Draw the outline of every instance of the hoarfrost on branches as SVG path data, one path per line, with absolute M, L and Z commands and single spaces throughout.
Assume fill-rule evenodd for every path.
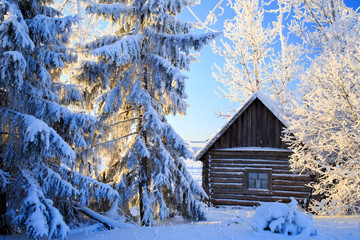
M 225 88 L 219 87 L 220 91 L 219 95 L 228 98 L 232 101 L 237 102 L 243 102 L 253 93 L 260 90 L 283 104 L 289 101 L 289 92 L 287 85 L 297 79 L 297 76 L 301 70 L 301 59 L 303 51 L 300 47 L 290 43 L 288 33 L 284 29 L 284 22 L 289 10 L 289 4 L 284 1 L 278 1 L 275 3 L 271 1 L 247 0 L 235 0 L 229 2 L 236 15 L 233 19 L 224 21 L 224 37 L 226 38 L 221 40 L 221 46 L 214 44 L 212 46 L 214 52 L 225 58 L 225 62 L 223 67 L 215 65 L 216 71 L 212 73 L 216 80 Z M 265 19 L 268 17 L 277 19 L 266 26 Z M 275 49 L 281 49 L 276 52 Z
M 311 184 L 314 190 L 313 194 L 315 197 L 310 205 L 311 209 L 320 214 L 336 215 L 350 213 L 359 213 L 358 201 L 359 197 L 359 153 L 358 149 L 359 123 L 359 68 L 360 51 L 359 32 L 359 13 L 345 6 L 343 1 L 321 1 L 320 2 L 312 1 L 307 5 L 299 4 L 296 11 L 299 20 L 292 25 L 293 29 L 303 36 L 304 41 L 311 50 L 320 52 L 301 76 L 301 84 L 299 98 L 289 110 L 293 114 L 289 120 L 290 126 L 284 140 L 288 142 L 294 153 L 290 160 L 292 168 L 298 172 L 309 171 L 317 177 L 317 181 Z M 314 31 L 300 28 L 304 23 L 310 23 L 317 26 Z
M 285 141 L 288 141 L 294 153 L 291 158 L 291 166 L 298 171 L 310 171 L 318 176 L 318 181 L 312 184 L 314 190 L 313 194 L 319 196 L 320 200 L 313 202 L 312 209 L 319 214 L 328 214 L 332 215 L 345 214 L 349 212 L 359 213 L 357 201 L 359 197 L 359 173 L 360 169 L 358 145 L 359 141 L 359 131 L 358 127 L 359 111 L 359 73 L 360 66 L 358 60 L 360 56 L 360 47 L 359 43 L 355 49 L 345 49 L 341 52 L 336 54 L 332 52 L 324 54 L 316 60 L 303 78 L 303 92 L 302 105 L 298 105 L 290 110 L 294 113 L 288 131 L 294 134 L 295 138 L 290 135 L 286 136 Z

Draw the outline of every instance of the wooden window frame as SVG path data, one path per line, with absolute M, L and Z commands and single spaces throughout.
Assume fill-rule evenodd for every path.
M 247 192 L 267 192 L 271 193 L 272 191 L 272 169 L 256 168 L 245 168 L 244 171 L 244 190 Z M 263 189 L 249 188 L 249 173 L 267 173 L 268 179 L 267 178 L 268 185 L 268 189 Z

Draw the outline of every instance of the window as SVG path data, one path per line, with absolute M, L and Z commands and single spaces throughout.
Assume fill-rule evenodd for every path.
M 245 172 L 245 187 L 249 190 L 271 190 L 271 170 L 265 169 L 246 169 Z

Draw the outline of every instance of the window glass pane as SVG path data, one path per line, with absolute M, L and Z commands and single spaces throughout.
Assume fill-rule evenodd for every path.
M 268 175 L 267 173 L 266 173 L 259 173 L 259 179 L 266 179 L 267 181 Z
M 254 182 L 256 181 L 253 180 L 249 180 L 249 188 L 255 188 L 255 183 Z
M 255 188 L 261 188 L 261 180 L 256 180 L 255 183 Z
M 248 188 L 259 189 L 269 189 L 269 181 L 268 183 L 269 172 L 248 172 Z
M 258 177 L 257 173 L 255 172 L 250 172 L 249 175 L 249 179 L 257 179 Z
M 268 189 L 268 183 L 267 178 L 266 180 L 262 180 L 262 189 Z

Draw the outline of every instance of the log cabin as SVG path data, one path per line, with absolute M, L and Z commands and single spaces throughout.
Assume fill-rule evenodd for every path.
M 294 197 L 301 205 L 306 206 L 310 197 L 310 189 L 305 185 L 311 181 L 311 176 L 307 174 L 299 175 L 290 171 L 289 157 L 293 153 L 282 140 L 283 129 L 288 126 L 282 110 L 277 103 L 260 92 L 254 92 L 229 120 L 206 144 L 196 155 L 196 159 L 203 163 L 202 176 L 202 185 L 209 198 L 209 203 L 215 205 L 227 205 L 256 206 L 263 202 L 290 202 L 290 197 Z

